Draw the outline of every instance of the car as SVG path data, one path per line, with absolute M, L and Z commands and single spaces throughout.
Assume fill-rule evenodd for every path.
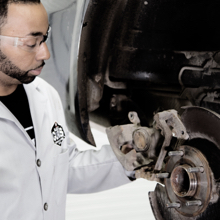
M 42 76 L 54 86 L 59 92 L 65 108 L 65 113 L 70 131 L 77 135 L 91 145 L 96 146 L 89 123 L 90 119 L 106 127 L 110 143 L 115 153 L 124 166 L 129 170 L 135 170 L 136 176 L 159 182 L 154 192 L 149 193 L 152 209 L 157 220 L 180 219 L 218 219 L 219 214 L 219 179 L 220 141 L 218 133 L 220 129 L 220 37 L 219 18 L 220 2 L 216 0 L 146 0 L 87 0 L 77 1 L 71 0 L 51 2 L 45 0 L 43 2 L 49 12 L 49 18 L 52 29 L 49 45 L 52 60 L 48 61 Z

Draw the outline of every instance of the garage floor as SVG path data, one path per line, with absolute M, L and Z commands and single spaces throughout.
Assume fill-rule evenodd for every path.
M 148 197 L 148 192 L 154 190 L 156 183 L 152 182 L 143 179 L 139 179 L 131 183 L 114 189 L 102 192 L 91 194 L 79 194 L 67 195 L 66 220 L 131 220 L 153 220 L 155 219 L 151 210 Z M 106 136 L 102 127 L 91 122 L 92 131 L 94 135 L 95 140 L 99 149 L 103 144 L 107 144 L 108 140 Z M 83 149 L 87 148 L 91 147 L 85 143 L 81 140 L 74 136 L 74 140 L 79 147 L 80 145 Z

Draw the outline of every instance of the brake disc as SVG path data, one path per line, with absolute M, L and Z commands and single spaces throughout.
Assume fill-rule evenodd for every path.
M 166 178 L 163 185 L 157 184 L 154 192 L 150 192 L 149 196 L 152 209 L 157 220 L 170 220 L 174 219 L 191 220 L 205 220 L 210 219 L 215 220 L 219 219 L 220 211 L 219 207 L 220 203 L 219 194 L 220 167 L 219 163 L 220 159 L 220 149 L 219 145 L 220 141 L 220 137 L 219 133 L 220 129 L 220 116 L 212 111 L 203 108 L 195 107 L 190 107 L 185 109 L 184 113 L 182 114 L 181 119 L 189 135 L 189 140 L 175 150 L 177 151 L 169 152 L 165 168 L 165 172 L 169 174 L 168 178 Z

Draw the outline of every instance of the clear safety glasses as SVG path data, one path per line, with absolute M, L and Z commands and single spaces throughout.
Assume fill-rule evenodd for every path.
M 51 31 L 51 27 L 49 26 L 48 30 L 46 35 L 31 36 L 23 37 L 16 37 L 0 35 L 0 40 L 3 42 L 1 43 L 6 42 L 6 43 L 16 47 L 18 47 L 23 50 L 30 52 L 37 52 L 39 48 L 42 43 L 47 41 L 48 40 L 49 32 Z

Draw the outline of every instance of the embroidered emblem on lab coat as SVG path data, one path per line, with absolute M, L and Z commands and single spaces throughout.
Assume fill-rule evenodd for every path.
M 65 135 L 63 128 L 59 125 L 59 124 L 55 122 L 55 123 L 52 128 L 51 132 L 53 136 L 53 139 L 54 143 L 60 146 L 61 146 L 63 139 L 64 141 Z

